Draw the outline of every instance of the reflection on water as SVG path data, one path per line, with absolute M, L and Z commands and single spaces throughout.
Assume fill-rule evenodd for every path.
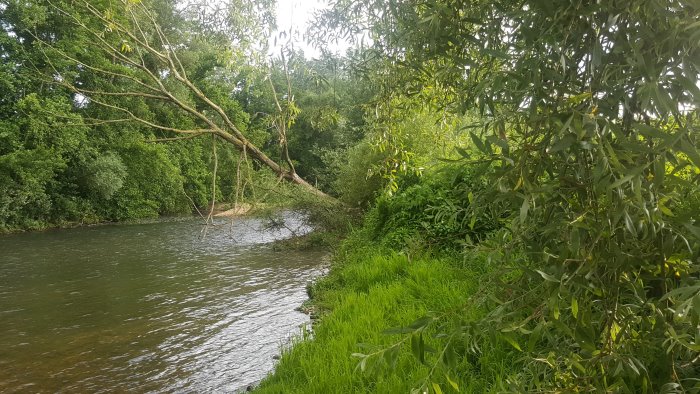
M 263 378 L 270 370 L 280 346 L 308 320 L 307 316 L 294 310 L 306 298 L 305 284 L 321 272 L 325 254 L 320 251 L 276 251 L 269 244 L 274 240 L 309 231 L 297 214 L 285 213 L 284 228 L 267 230 L 260 219 L 243 219 L 209 228 L 206 238 L 202 241 L 200 221 L 186 220 L 135 225 L 102 226 L 0 237 L 0 392 L 41 392 L 62 390 L 66 392 L 169 391 L 237 391 Z

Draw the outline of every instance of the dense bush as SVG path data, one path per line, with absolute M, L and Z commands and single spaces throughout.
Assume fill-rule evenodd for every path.
M 108 200 L 119 190 L 123 187 L 125 179 L 127 175 L 127 169 L 119 156 L 111 152 L 107 152 L 94 160 L 86 166 L 86 170 L 87 186 L 89 190 L 100 198 Z
M 49 191 L 57 175 L 66 168 L 66 162 L 57 159 L 53 151 L 45 148 L 18 151 L 0 157 L 0 229 L 11 229 L 15 227 L 40 228 L 50 217 L 52 202 Z
M 496 205 L 480 211 L 478 216 L 473 214 L 471 205 L 474 197 L 486 188 L 486 177 L 477 175 L 468 167 L 456 164 L 443 166 L 426 173 L 422 178 L 411 180 L 403 179 L 399 192 L 391 196 L 385 195 L 379 198 L 373 211 L 369 214 L 374 217 L 374 232 L 376 237 L 382 237 L 387 245 L 394 246 L 404 245 L 412 239 L 422 243 L 427 247 L 458 249 L 478 242 L 503 225 L 503 220 L 508 214 Z
M 340 195 L 341 200 L 352 207 L 367 209 L 382 192 L 386 185 L 386 180 L 376 173 L 373 174 L 369 172 L 375 164 L 381 162 L 383 156 L 380 152 L 376 152 L 370 144 L 363 142 L 347 150 L 347 162 L 338 165 L 338 172 L 337 177 L 334 183 L 334 188 Z

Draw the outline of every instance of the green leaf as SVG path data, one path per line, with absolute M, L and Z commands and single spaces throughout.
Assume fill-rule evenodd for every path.
M 638 167 L 632 170 L 626 175 L 616 181 L 609 186 L 609 190 L 620 186 L 628 182 L 634 178 L 640 176 L 644 170 L 653 163 L 649 162 L 646 164 Z
M 446 379 L 450 385 L 455 391 L 460 392 L 460 390 L 458 384 L 450 378 L 450 377 L 446 372 L 445 375 Z
M 472 132 L 469 132 L 472 141 L 479 151 L 480 151 L 485 154 L 489 153 L 486 148 L 482 140 Z
M 637 231 L 631 217 L 627 211 L 625 211 L 623 215 L 624 222 L 626 228 L 629 233 L 635 236 L 637 236 Z
M 399 350 L 400 350 L 399 346 L 394 346 L 385 350 L 383 354 L 384 359 L 387 364 L 388 365 L 393 369 L 395 368 L 398 361 L 399 354 Z
M 465 158 L 469 158 L 470 156 L 468 152 L 465 149 L 458 146 L 455 146 L 455 150 L 459 153 L 461 157 Z
M 607 153 L 608 153 L 609 158 L 610 162 L 614 168 L 618 170 L 622 170 L 624 168 L 620 161 L 618 157 L 617 152 L 612 146 L 606 137 L 604 140 L 603 138 L 603 144 Z
M 412 333 L 416 330 L 415 329 L 408 327 L 398 327 L 394 328 L 390 328 L 383 331 L 382 333 L 386 335 L 403 334 Z
M 567 149 L 577 141 L 577 136 L 572 133 L 568 133 L 558 141 L 552 145 L 553 146 L 549 149 L 549 153 L 555 153 Z
M 482 48 L 481 51 L 483 54 L 491 56 L 497 58 L 504 59 L 504 60 L 509 58 L 508 54 L 502 51 L 500 51 L 488 48 Z
M 429 316 L 425 316 L 416 320 L 409 325 L 408 328 L 415 330 L 413 331 L 424 328 L 434 321 L 434 318 Z
M 539 270 L 536 270 L 537 274 L 538 273 L 547 281 L 555 283 L 560 283 L 560 280 L 551 275 Z
M 700 227 L 698 227 L 688 223 L 684 223 L 684 227 L 693 234 L 696 238 L 700 240 Z
M 572 314 L 574 318 L 578 318 L 578 302 L 576 298 L 574 297 L 572 297 L 571 306 Z
M 362 358 L 355 368 L 355 372 L 356 371 L 359 369 L 361 372 L 365 372 L 367 364 L 368 356 L 362 355 L 363 356 Z
M 519 351 L 523 351 L 522 350 L 520 346 L 515 339 L 513 334 L 509 333 L 504 333 L 502 336 L 504 340 L 505 340 L 516 349 Z
M 665 165 L 666 163 L 664 155 L 660 155 L 654 162 L 654 177 L 653 181 L 655 186 L 660 189 L 664 183 L 665 175 Z
M 693 312 L 698 316 L 700 316 L 700 293 L 699 293 L 694 296 L 692 300 L 692 304 Z M 696 338 L 695 340 L 696 344 L 700 344 L 700 331 L 699 329 L 696 333 Z
M 592 94 L 589 92 L 584 92 L 579 94 L 571 96 L 567 101 L 572 104 L 576 105 L 581 103 L 591 98 Z
M 485 139 L 489 142 L 494 145 L 496 145 L 500 147 L 505 151 L 507 151 L 509 147 L 508 142 L 505 140 L 501 138 L 494 135 L 490 135 Z M 505 134 L 505 132 L 502 133 Z
M 441 394 L 443 393 L 439 385 L 439 384 L 433 382 L 432 385 L 433 389 L 436 394 Z
M 665 196 L 665 197 L 660 198 L 657 203 L 657 207 L 664 215 L 673 217 L 674 216 L 675 216 L 671 210 L 665 204 L 673 198 L 669 196 Z
M 442 360 L 444 364 L 449 368 L 447 369 L 452 369 L 456 367 L 458 363 L 457 355 L 456 354 L 451 344 L 451 342 L 444 350 Z
M 425 364 L 425 345 L 422 334 L 418 333 L 411 336 L 411 349 L 414 356 L 418 359 L 420 363 Z
M 545 324 L 542 320 L 534 329 L 530 335 L 529 335 L 527 347 L 530 352 L 534 351 L 535 347 L 537 343 L 541 337 L 542 333 Z
M 520 223 L 524 223 L 527 217 L 527 216 L 530 206 L 529 198 L 526 196 L 520 209 L 520 214 L 519 219 L 520 217 Z
M 598 41 L 598 39 L 596 39 L 594 44 L 593 45 L 593 50 L 591 56 L 591 62 L 592 66 L 594 69 L 601 65 L 602 61 L 603 49 L 601 45 Z
M 447 379 L 447 383 L 449 383 L 455 391 L 459 393 L 459 385 L 453 380 L 449 378 L 451 377 L 447 374 L 445 374 L 445 378 Z
M 615 341 L 616 343 L 619 334 L 621 331 L 621 327 L 616 323 L 618 322 L 613 321 L 612 325 L 610 328 L 610 336 L 614 343 Z
M 679 298 L 675 301 L 681 301 L 689 299 L 699 293 L 700 293 L 700 285 L 690 286 L 682 287 L 675 289 L 667 293 L 660 298 L 661 301 L 664 301 L 670 298 L 677 297 Z
M 682 75 L 676 75 L 675 80 L 681 84 L 686 91 L 693 95 L 694 100 L 697 102 L 700 98 L 700 88 L 696 84 L 696 82 Z
M 668 143 L 673 143 L 675 136 L 651 126 L 644 124 L 640 123 L 634 126 L 642 135 L 650 139 L 657 138 L 655 139 L 660 139 Z
M 656 109 L 663 115 L 673 112 L 677 111 L 677 104 L 675 104 L 664 87 L 661 85 L 655 84 L 651 89 L 655 97 L 657 106 Z
M 570 359 L 570 361 L 574 367 L 584 374 L 586 373 L 586 369 L 585 368 L 581 363 L 576 360 L 572 359 Z
M 684 153 L 689 157 L 696 167 L 700 168 L 700 154 L 697 149 L 693 146 L 687 138 L 682 138 L 680 141 L 680 147 L 679 145 L 680 150 Z

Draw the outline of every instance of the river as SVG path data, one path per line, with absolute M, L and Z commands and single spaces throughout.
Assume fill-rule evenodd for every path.
M 208 228 L 206 238 L 201 237 L 201 220 L 188 219 L 129 225 L 110 225 L 0 236 L 0 392 L 237 392 L 258 381 L 271 371 L 280 348 L 308 322 L 308 316 L 295 310 L 307 297 L 305 285 L 324 270 L 326 256 L 323 251 L 279 250 L 272 245 L 273 241 L 308 231 L 299 214 L 283 213 L 285 227 L 270 229 L 258 218 L 237 219 Z

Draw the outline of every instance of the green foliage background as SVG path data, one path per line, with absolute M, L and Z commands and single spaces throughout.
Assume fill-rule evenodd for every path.
M 2 58 L 0 104 L 0 231 L 13 231 L 191 213 L 197 209 L 206 213 L 213 199 L 219 203 L 257 202 L 262 196 L 278 205 L 286 191 L 271 193 L 267 189 L 283 188 L 258 165 L 225 143 L 202 137 L 169 141 L 178 135 L 124 118 L 125 112 L 166 128 L 196 129 L 201 121 L 161 100 L 126 92 L 140 92 L 138 81 L 109 74 L 132 75 L 135 71 L 95 46 L 95 39 L 116 40 L 113 45 L 126 54 L 138 49 L 119 37 L 81 3 L 39 1 L 5 1 L 0 8 L 0 54 Z M 183 43 L 178 57 L 193 84 L 218 105 L 246 136 L 274 160 L 282 161 L 278 137 L 270 122 L 276 113 L 267 80 L 271 79 L 278 92 L 286 91 L 285 71 L 280 63 L 265 64 L 256 59 L 261 56 L 256 43 L 265 39 L 271 20 L 271 2 L 232 5 L 226 17 L 177 12 L 175 2 L 144 2 L 171 41 Z M 289 147 L 299 174 L 327 192 L 336 194 L 335 174 L 341 171 L 348 150 L 363 137 L 363 110 L 358 99 L 367 94 L 363 84 L 354 83 L 344 69 L 343 60 L 331 57 L 308 61 L 300 54 L 290 52 L 287 65 L 296 101 L 303 109 L 290 130 Z M 132 3 L 91 2 L 88 6 L 98 8 L 109 22 L 127 25 L 138 22 L 128 18 Z M 199 109 L 202 101 L 164 74 L 163 81 L 177 99 Z M 61 82 L 68 82 L 95 94 L 77 94 Z M 150 23 L 144 13 L 141 28 Z M 231 37 L 237 37 L 237 46 L 231 47 Z

